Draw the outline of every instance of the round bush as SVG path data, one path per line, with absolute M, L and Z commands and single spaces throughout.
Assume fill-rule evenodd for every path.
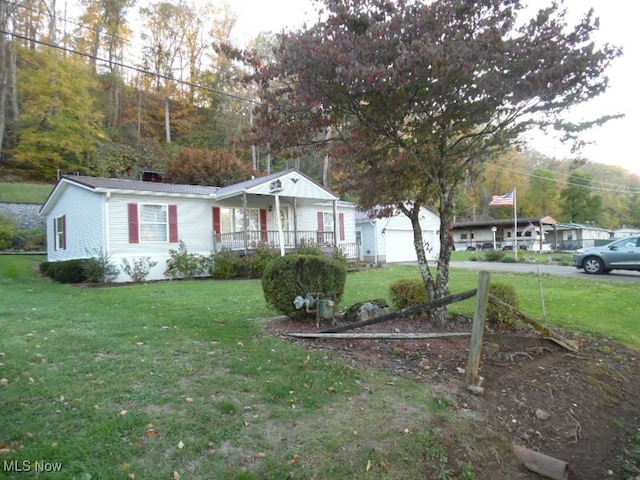
M 304 307 L 299 310 L 295 308 L 293 302 L 296 296 L 306 297 L 310 293 L 322 293 L 324 297 L 332 299 L 336 305 L 341 301 L 346 280 L 346 267 L 338 261 L 323 256 L 315 255 L 292 254 L 274 259 L 266 265 L 262 279 L 262 287 L 267 303 L 280 313 L 294 319 L 303 319 L 309 316 Z
M 429 302 L 429 300 L 425 285 L 421 278 L 415 278 L 413 279 L 402 279 L 394 282 L 390 285 L 389 290 L 392 305 L 399 310 Z

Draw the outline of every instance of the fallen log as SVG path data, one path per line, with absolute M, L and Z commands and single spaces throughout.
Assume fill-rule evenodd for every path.
M 361 340 L 371 339 L 398 340 L 411 340 L 446 339 L 469 338 L 472 332 L 453 332 L 413 333 L 385 333 L 377 332 L 341 333 L 289 332 L 285 335 L 296 338 L 321 339 L 338 339 Z M 528 336 L 488 333 L 484 333 L 484 340 L 502 344 L 537 347 L 543 347 L 555 342 L 548 338 L 536 336 Z
M 447 339 L 465 337 L 471 337 L 471 332 L 430 333 L 389 333 L 367 332 L 361 333 L 287 333 L 286 335 L 293 337 L 300 338 L 333 339 L 352 339 L 356 340 L 361 339 Z
M 370 325 L 381 323 L 399 318 L 406 318 L 442 307 L 471 298 L 476 295 L 477 289 L 473 289 L 468 291 L 438 299 L 428 303 L 406 308 L 402 310 L 393 312 L 376 318 L 339 326 L 334 328 L 323 330 L 318 333 L 338 333 Z
M 489 295 L 489 302 L 499 307 L 509 311 L 521 321 L 530 325 L 537 331 L 557 344 L 570 351 L 577 352 L 579 349 L 578 345 L 573 341 L 568 339 L 553 331 L 549 328 L 541 324 L 536 320 L 493 295 Z

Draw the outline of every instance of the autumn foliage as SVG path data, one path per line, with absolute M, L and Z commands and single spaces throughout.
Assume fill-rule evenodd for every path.
M 251 165 L 241 160 L 231 152 L 224 149 L 212 150 L 183 147 L 175 158 L 168 161 L 166 167 L 167 181 L 174 183 L 217 186 L 227 186 L 247 180 L 252 176 Z

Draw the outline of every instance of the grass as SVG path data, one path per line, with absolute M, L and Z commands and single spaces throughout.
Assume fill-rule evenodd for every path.
M 28 203 L 43 204 L 46 200 L 53 189 L 53 185 L 46 184 L 14 183 L 0 182 L 0 202 Z
M 539 253 L 523 251 L 519 251 L 517 261 L 520 262 L 537 262 L 542 264 L 552 262 L 557 264 L 568 265 L 572 264 L 573 253 Z M 485 257 L 490 251 L 478 251 L 474 252 L 468 251 L 456 251 L 452 253 L 452 261 L 487 261 Z M 504 251 L 506 252 L 501 252 L 507 261 L 511 260 L 515 261 L 515 255 L 513 251 Z
M 448 458 L 444 444 L 462 443 L 469 426 L 456 428 L 461 419 L 453 416 L 448 399 L 423 385 L 347 364 L 320 351 L 309 351 L 265 334 L 265 318 L 274 314 L 265 304 L 258 280 L 165 282 L 107 288 L 85 288 L 56 284 L 35 275 L 33 265 L 43 258 L 5 255 L 0 258 L 0 404 L 0 468 L 7 479 L 28 478 L 14 467 L 28 464 L 34 474 L 35 460 L 60 465 L 62 472 L 37 472 L 40 479 L 73 479 L 170 478 L 174 471 L 189 479 L 377 478 L 474 478 L 471 458 Z M 542 277 L 549 324 L 603 335 L 640 348 L 640 339 L 630 313 L 640 300 L 636 285 Z M 417 276 L 416 267 L 404 266 L 351 274 L 348 279 L 343 306 L 367 299 L 386 297 L 389 283 L 396 279 Z M 541 319 L 539 278 L 534 275 L 499 274 L 492 274 L 492 280 L 516 283 L 523 310 Z M 476 287 L 476 272 L 453 270 L 451 284 L 453 293 Z M 475 304 L 470 300 L 454 307 L 460 313 L 472 313 Z

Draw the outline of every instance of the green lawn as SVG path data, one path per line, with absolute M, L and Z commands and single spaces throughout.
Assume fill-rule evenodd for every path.
M 0 202 L 34 203 L 39 204 L 44 203 L 53 189 L 53 185 L 45 184 L 11 183 L 0 182 Z
M 444 444 L 460 442 L 470 427 L 458 423 L 473 421 L 451 415 L 448 399 L 423 385 L 348 365 L 319 350 L 311 352 L 265 333 L 265 318 L 275 314 L 266 306 L 258 280 L 164 282 L 104 288 L 86 288 L 56 284 L 35 275 L 34 265 L 43 258 L 24 256 L 0 256 L 0 463 L 5 478 L 74 479 L 171 478 L 174 471 L 189 479 L 460 478 L 474 479 L 472 465 L 462 458 L 448 474 Z M 640 348 L 640 335 L 632 314 L 640 301 L 637 285 L 508 274 L 492 274 L 492 280 L 516 284 L 524 312 L 542 319 L 540 287 L 542 283 L 549 324 L 600 334 Z M 343 306 L 367 299 L 386 297 L 389 282 L 418 275 L 416 267 L 402 266 L 349 274 Z M 453 293 L 476 287 L 478 273 L 453 270 L 451 288 Z M 61 465 L 62 472 L 33 471 L 35 460 Z M 454 310 L 470 314 L 474 307 L 473 299 L 457 305 Z M 31 477 L 13 468 L 30 461 Z M 431 462 L 414 461 L 427 456 Z

